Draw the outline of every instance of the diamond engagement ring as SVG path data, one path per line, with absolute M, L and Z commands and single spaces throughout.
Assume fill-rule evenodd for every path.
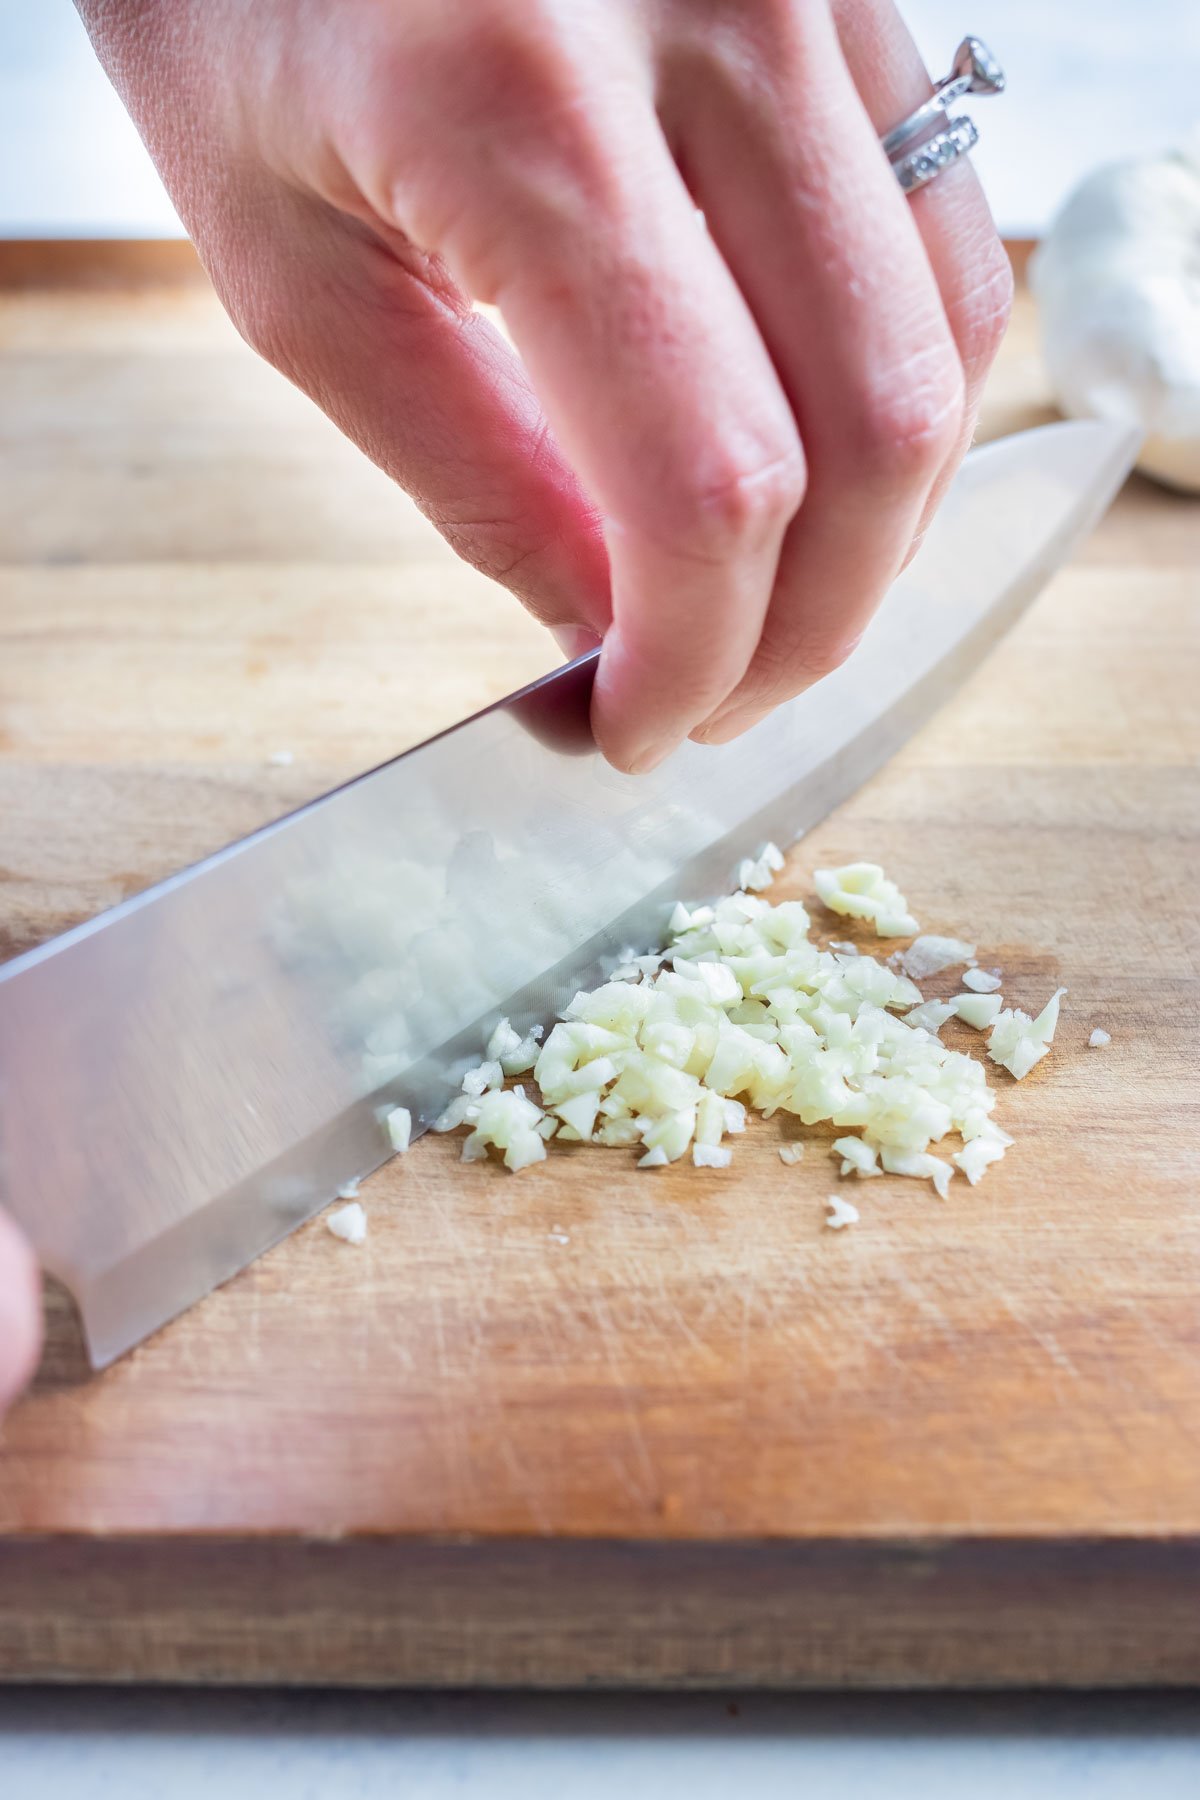
M 967 94 L 990 96 L 1004 92 L 1006 76 L 982 40 L 968 36 L 958 45 L 951 73 L 937 84 L 932 95 L 883 136 L 881 143 L 903 191 L 911 194 L 975 146 L 979 135 L 973 121 L 965 114 L 949 118 L 949 108 Z

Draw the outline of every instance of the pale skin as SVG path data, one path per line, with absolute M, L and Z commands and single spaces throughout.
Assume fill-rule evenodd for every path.
M 929 77 L 891 0 L 76 0 L 100 57 L 139 127 L 238 329 L 412 495 L 459 553 L 508 587 L 572 652 L 600 641 L 592 725 L 612 763 L 635 774 L 654 766 L 687 736 L 712 744 L 732 738 L 842 662 L 923 530 L 972 435 L 981 386 L 1008 319 L 1011 273 L 974 174 L 964 160 L 908 201 L 881 154 L 877 138 L 930 92 Z M 36 1292 L 27 1252 L 0 1229 L 0 1403 L 26 1379 L 36 1346 Z M 474 303 L 497 308 L 513 348 Z

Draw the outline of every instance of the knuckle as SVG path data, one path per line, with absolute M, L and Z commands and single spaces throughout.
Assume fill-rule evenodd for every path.
M 613 128 L 613 82 L 609 61 L 586 58 L 560 7 L 549 0 L 475 0 L 466 8 L 446 8 L 454 20 L 435 18 L 406 52 L 401 69 L 385 56 L 372 74 L 356 167 L 366 171 L 361 183 L 380 214 L 423 244 L 444 254 L 476 296 L 495 301 L 500 288 L 559 227 L 612 209 L 619 186 L 619 134 Z
M 442 32 L 427 67 L 406 73 L 407 90 L 412 93 L 413 161 L 433 178 L 448 157 L 467 185 L 483 183 L 489 191 L 529 188 L 550 195 L 575 180 L 583 189 L 602 180 L 614 157 L 611 135 L 601 117 L 603 84 L 594 68 L 589 69 L 555 8 L 536 3 L 514 8 L 511 4 L 478 4 L 462 27 Z
M 923 479 L 940 466 L 952 449 L 960 429 L 965 403 L 965 387 L 962 367 L 956 354 L 939 351 L 907 366 L 900 381 L 894 380 L 869 396 L 860 408 L 853 436 L 858 473 L 890 487 L 916 476 Z
M 372 90 L 376 107 L 393 106 L 396 77 L 402 78 L 415 131 L 425 131 L 431 124 L 453 129 L 473 129 L 483 136 L 497 119 L 506 119 L 514 129 L 529 131 L 538 121 L 529 115 L 529 108 L 550 109 L 563 102 L 578 85 L 570 35 L 547 0 L 526 0 L 517 8 L 508 0 L 473 0 L 473 5 L 445 9 L 447 17 L 439 19 L 434 9 L 425 29 L 405 43 L 403 56 L 384 57 L 382 67 L 374 73 Z
M 679 497 L 672 511 L 678 535 L 686 537 L 698 554 L 715 560 L 762 545 L 780 533 L 799 509 L 805 493 L 805 466 L 799 444 L 763 459 L 728 457 L 722 472 L 691 484 Z

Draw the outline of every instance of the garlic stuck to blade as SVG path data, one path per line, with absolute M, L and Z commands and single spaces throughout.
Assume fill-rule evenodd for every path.
M 384 1122 L 393 1151 L 398 1154 L 404 1154 L 409 1148 L 411 1143 L 412 1123 L 411 1111 L 403 1107 L 396 1107 L 389 1111 Z
M 1107 418 L 1139 427 L 1145 435 L 1137 466 L 1170 486 L 1200 493 L 1200 123 L 1173 153 L 1102 168 L 1087 178 L 1067 200 L 1030 264 L 1030 283 L 1038 305 L 1044 360 L 1058 402 L 1069 416 Z

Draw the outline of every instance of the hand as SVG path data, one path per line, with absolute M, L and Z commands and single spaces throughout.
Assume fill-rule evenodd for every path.
M 0 1212 L 0 1420 L 9 1403 L 28 1381 L 36 1365 L 41 1333 L 40 1281 L 35 1260 L 29 1248 L 7 1216 Z
M 237 327 L 412 495 L 464 557 L 503 581 L 571 645 L 604 637 L 592 711 L 598 740 L 614 764 L 637 771 L 658 761 L 686 735 L 723 742 L 837 665 L 855 644 L 969 443 L 980 387 L 1008 316 L 1010 272 L 973 173 L 961 162 L 909 201 L 901 193 L 876 138 L 931 90 L 924 69 L 890 0 L 78 0 L 97 47 L 140 127 Z M 497 306 L 524 366 L 471 299 Z

